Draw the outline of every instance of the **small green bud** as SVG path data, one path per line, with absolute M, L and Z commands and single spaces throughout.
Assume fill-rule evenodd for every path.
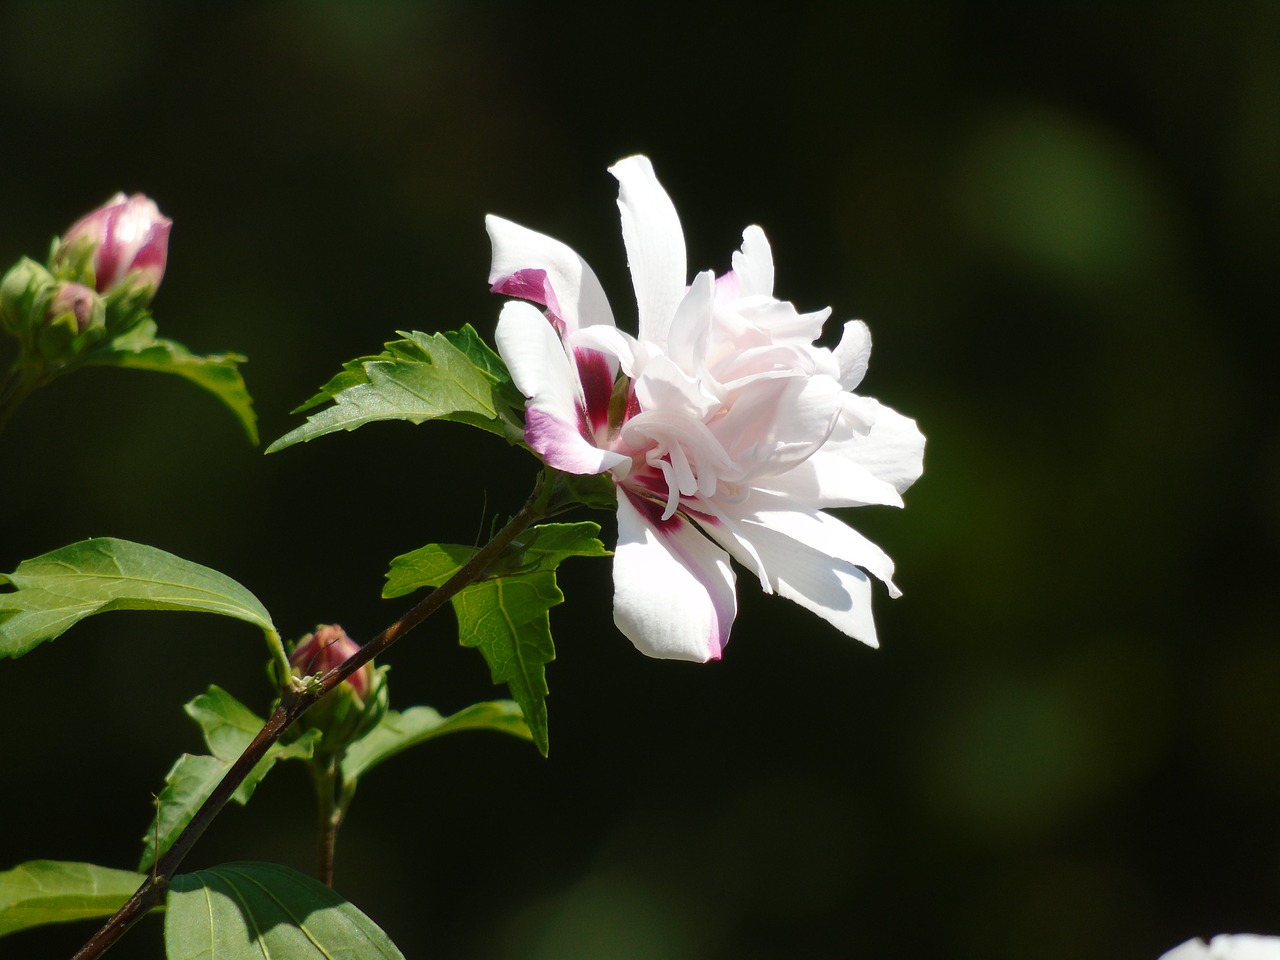
M 24 343 L 30 343 L 35 333 L 46 322 L 48 306 L 55 292 L 56 281 L 52 274 L 41 265 L 28 258 L 23 258 L 8 271 L 0 282 L 0 325 Z
M 365 735 L 375 727 L 387 710 L 388 696 L 385 676 L 386 668 L 376 669 L 369 663 L 362 666 L 307 711 L 298 722 L 301 729 L 318 729 L 322 735 L 320 750 L 334 755 Z M 315 631 L 301 639 L 289 657 L 294 676 L 300 678 L 323 675 L 346 661 L 361 648 L 337 625 L 319 625 Z

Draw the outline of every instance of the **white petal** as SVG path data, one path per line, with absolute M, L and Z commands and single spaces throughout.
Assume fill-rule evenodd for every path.
M 1220 934 L 1212 938 L 1207 945 L 1202 939 L 1189 940 L 1160 956 L 1159 960 L 1280 960 L 1280 938 L 1253 934 Z
M 832 453 L 823 448 L 808 459 L 787 472 L 760 479 L 757 485 L 800 503 L 819 508 L 870 505 L 904 506 L 901 495 L 892 484 L 875 476 L 868 470 L 847 457 Z
M 733 254 L 732 259 L 733 270 L 738 280 L 740 296 L 772 295 L 774 282 L 774 266 L 770 246 L 762 228 L 753 224 L 744 231 L 741 251 Z
M 618 498 L 618 540 L 613 567 L 615 591 L 614 608 L 615 623 L 642 653 L 652 657 L 703 662 L 720 657 L 736 613 L 735 579 L 727 556 L 694 525 L 678 515 L 665 522 L 655 522 L 657 514 L 646 502 L 639 507 L 621 487 Z
M 682 229 L 672 201 L 656 179 L 650 160 L 643 156 L 633 156 L 620 161 L 609 169 L 620 184 L 618 204 L 621 212 L 622 230 L 638 304 L 639 337 L 665 347 L 668 330 L 685 291 L 686 281 L 686 253 Z
M 492 259 L 488 283 L 502 293 L 503 282 L 525 270 L 542 270 L 555 295 L 556 304 L 545 304 L 564 321 L 569 331 L 595 324 L 614 324 L 613 316 L 601 284 L 589 265 L 568 246 L 552 238 L 491 214 L 486 219 L 486 228 L 492 243 Z M 545 302 L 537 297 L 530 297 L 540 302 Z
M 864 377 L 868 367 L 871 348 L 871 339 L 869 329 L 865 323 L 858 320 L 846 322 L 840 342 L 834 348 L 833 353 L 840 370 L 840 384 L 847 390 L 854 390 Z
M 749 529 L 730 523 L 706 529 L 740 562 L 753 567 L 757 566 L 756 557 L 768 572 L 768 585 L 773 591 L 818 615 L 846 634 L 872 647 L 878 647 L 878 641 L 871 608 L 871 580 L 865 572 L 850 564 L 832 558 L 790 537 L 769 528 L 756 525 Z
M 526 416 L 526 442 L 551 466 L 577 474 L 597 473 L 625 464 L 627 457 L 597 447 L 584 436 L 583 408 L 577 379 L 560 339 L 548 320 L 529 303 L 508 302 L 501 312 L 495 340 L 516 385 L 529 400 Z
M 715 293 L 715 276 L 710 270 L 698 274 L 677 306 L 667 337 L 667 355 L 687 373 L 691 376 L 698 376 L 705 361 L 712 315 L 712 306 Z
M 837 432 L 823 448 L 824 452 L 842 456 L 861 466 L 874 476 L 892 485 L 900 493 L 910 487 L 922 474 L 925 439 L 913 419 L 904 416 L 873 399 L 849 395 L 845 402 L 846 406 L 845 416 L 873 424 L 869 433 L 864 435 Z
M 901 594 L 892 582 L 894 563 L 880 547 L 832 515 L 798 505 L 760 491 L 754 491 L 745 503 L 740 506 L 737 515 L 743 535 L 756 544 L 758 530 L 766 529 L 773 534 L 789 538 L 830 558 L 864 568 L 887 584 L 891 597 Z M 782 572 L 765 564 L 771 576 Z

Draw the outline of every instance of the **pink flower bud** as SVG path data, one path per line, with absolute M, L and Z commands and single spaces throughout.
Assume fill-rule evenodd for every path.
M 68 313 L 73 317 L 79 333 L 84 333 L 96 320 L 99 326 L 102 322 L 102 313 L 101 302 L 94 291 L 80 284 L 67 282 L 59 286 L 47 310 L 47 318 L 51 321 Z
M 61 250 L 68 251 L 82 245 L 92 248 L 92 264 L 97 292 L 104 293 L 133 274 L 135 284 L 150 286 L 153 290 L 160 285 L 166 265 L 168 239 L 172 221 L 160 213 L 155 203 L 141 193 L 128 197 L 119 192 L 105 204 L 76 222 L 64 236 Z
M 316 630 L 302 639 L 290 656 L 290 664 L 303 676 L 323 674 L 342 664 L 360 649 L 360 645 L 350 639 L 342 628 L 336 625 L 319 625 Z M 364 699 L 368 696 L 373 670 L 369 664 L 365 664 L 344 681 L 359 698 Z

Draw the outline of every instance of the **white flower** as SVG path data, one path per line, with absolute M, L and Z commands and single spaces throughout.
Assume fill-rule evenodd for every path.
M 1245 934 L 1229 935 L 1216 935 L 1207 945 L 1202 939 L 1189 940 L 1163 955 L 1158 960 L 1280 960 L 1280 937 Z
M 640 319 L 637 338 L 618 330 L 602 287 L 585 260 L 558 241 L 493 216 L 486 221 L 493 247 L 492 290 L 524 299 L 503 306 L 496 341 L 517 386 L 528 398 L 524 440 L 550 467 L 576 474 L 609 473 L 617 486 L 619 531 L 614 563 L 615 622 L 640 650 L 650 656 L 704 661 L 720 657 L 737 610 L 731 557 L 758 575 L 763 589 L 794 600 L 859 640 L 876 646 L 869 573 L 885 581 L 894 596 L 892 561 L 876 546 L 823 509 L 881 503 L 901 507 L 901 493 L 921 474 L 924 439 L 913 421 L 853 391 L 866 371 L 871 339 L 864 323 L 850 321 L 834 351 L 814 344 L 830 311 L 803 314 L 773 296 L 774 267 L 769 245 L 760 227 L 748 227 L 728 274 L 700 273 L 687 283 L 684 239 L 676 212 L 647 159 L 636 155 L 609 170 L 620 181 L 619 208 Z

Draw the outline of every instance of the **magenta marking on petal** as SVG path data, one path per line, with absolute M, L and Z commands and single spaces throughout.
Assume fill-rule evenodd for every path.
M 575 349 L 574 356 L 584 397 L 588 424 L 593 434 L 606 429 L 608 425 L 609 406 L 612 392 L 612 377 L 607 358 L 600 351 L 585 349 Z
M 529 268 L 520 270 L 509 276 L 503 278 L 491 286 L 491 292 L 528 300 L 546 306 L 546 270 Z
M 547 272 L 539 268 L 525 268 L 501 279 L 491 287 L 491 292 L 527 300 L 546 307 L 555 321 L 561 319 L 563 315 L 556 295 L 547 278 Z M 563 334 L 563 322 L 557 324 L 557 330 Z

